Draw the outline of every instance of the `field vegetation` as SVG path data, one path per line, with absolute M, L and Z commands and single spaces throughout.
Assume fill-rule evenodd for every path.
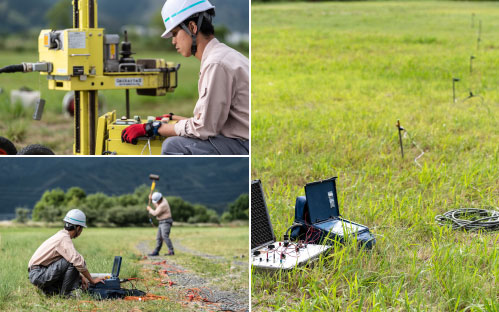
M 0 272 L 0 311 L 75 311 L 170 311 L 203 310 L 194 308 L 188 298 L 188 288 L 173 284 L 163 283 L 158 273 L 161 267 L 152 265 L 153 261 L 160 261 L 165 259 L 148 260 L 143 258 L 144 253 L 153 249 L 157 228 L 130 228 L 124 229 L 88 228 L 84 230 L 81 236 L 73 241 L 77 250 L 83 255 L 90 272 L 99 273 L 110 272 L 114 258 L 118 255 L 123 257 L 120 278 L 139 278 L 133 282 L 136 288 L 154 295 L 163 296 L 167 299 L 141 302 L 120 300 L 106 301 L 97 301 L 85 294 L 80 298 L 65 299 L 58 297 L 44 297 L 28 280 L 27 264 L 33 253 L 43 241 L 58 231 L 60 228 L 0 227 L 0 264 L 2 268 Z M 173 226 L 171 237 L 176 249 L 176 255 L 167 259 L 167 264 L 181 266 L 188 276 L 197 276 L 206 280 L 208 287 L 225 291 L 248 293 L 249 282 L 248 267 L 244 265 L 233 265 L 236 257 L 241 261 L 247 261 L 248 226 L 206 228 Z M 192 249 L 216 257 L 219 261 L 211 261 L 192 253 Z M 132 289 L 131 283 L 124 283 L 122 287 Z M 137 247 L 142 244 L 146 250 Z
M 467 207 L 499 209 L 499 32 L 499 2 L 401 1 L 357 2 L 308 2 L 252 4 L 252 178 L 262 180 L 274 230 L 279 240 L 293 222 L 295 197 L 304 194 L 303 186 L 309 182 L 336 176 L 341 215 L 348 219 L 369 226 L 378 239 L 372 252 L 358 251 L 354 246 L 337 247 L 316 266 L 275 275 L 252 272 L 252 311 L 280 310 L 361 311 L 499 311 L 499 236 L 497 232 L 485 233 L 454 231 L 436 224 L 434 217 L 454 208 Z M 404 159 L 400 154 L 397 119 L 406 130 L 403 134 Z M 455 103 L 452 88 L 453 78 L 458 78 Z
M 87 217 L 87 223 L 92 226 L 96 224 L 112 226 L 149 225 L 151 219 L 146 209 L 150 188 L 144 184 L 135 189 L 133 193 L 116 196 L 109 196 L 103 193 L 87 194 L 84 190 L 78 187 L 69 188 L 66 192 L 59 188 L 45 191 L 40 200 L 35 204 L 32 214 L 32 220 L 50 223 L 57 222 L 63 218 L 70 209 L 81 209 Z M 167 197 L 175 221 L 193 223 L 211 223 L 230 222 L 236 220 L 248 221 L 249 200 L 248 194 L 241 194 L 234 202 L 229 204 L 227 210 L 220 216 L 212 209 L 200 204 L 193 204 L 177 196 L 171 196 Z M 17 221 L 22 224 L 27 221 L 27 214 L 31 210 L 20 207 L 16 209 Z

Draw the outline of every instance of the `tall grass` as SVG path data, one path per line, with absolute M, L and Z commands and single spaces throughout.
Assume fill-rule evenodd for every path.
M 288 274 L 286 279 L 253 273 L 252 293 L 255 310 L 376 310 L 413 310 L 426 311 L 497 310 L 499 262 L 496 258 L 498 233 L 464 233 L 438 227 L 433 220 L 436 215 L 458 207 L 499 207 L 498 119 L 499 115 L 499 71 L 499 35 L 495 31 L 499 26 L 499 3 L 485 3 L 388 1 L 380 2 L 254 4 L 252 10 L 252 177 L 262 179 L 271 218 L 278 239 L 293 221 L 295 197 L 304 194 L 303 186 L 309 182 L 334 176 L 340 177 L 337 183 L 341 214 L 346 218 L 369 226 L 377 236 L 378 242 L 373 252 L 358 252 L 353 248 L 336 248 L 322 265 Z M 403 138 L 405 157 L 401 159 L 396 124 L 398 119 L 411 136 Z M 452 77 L 461 78 L 457 85 L 457 103 L 452 100 Z M 477 51 L 478 20 L 482 20 L 481 42 Z M 469 55 L 475 55 L 473 75 L 469 71 Z M 415 164 L 414 160 L 421 153 L 412 140 L 426 153 Z M 481 97 L 466 100 L 470 90 Z M 474 29 L 470 21 L 475 12 Z

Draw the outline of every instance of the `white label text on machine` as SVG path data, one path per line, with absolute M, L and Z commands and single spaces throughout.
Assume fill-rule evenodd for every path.
M 115 81 L 115 86 L 120 87 L 139 86 L 143 86 L 143 78 L 116 78 Z
M 69 32 L 68 40 L 68 44 L 70 49 L 85 49 L 86 47 L 86 33 L 84 32 Z

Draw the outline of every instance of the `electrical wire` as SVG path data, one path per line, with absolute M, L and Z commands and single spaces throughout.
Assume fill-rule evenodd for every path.
M 438 215 L 434 218 L 438 225 L 442 226 L 451 225 L 453 230 L 462 229 L 472 231 L 484 230 L 487 231 L 494 231 L 499 230 L 499 210 L 490 210 L 474 208 L 461 208 L 453 210 L 447 212 L 442 215 Z
M 20 72 L 24 72 L 24 65 L 22 64 L 18 64 L 20 65 L 12 65 L 6 66 L 2 68 L 0 68 L 0 73 L 11 73 Z
M 425 153 L 414 140 L 410 133 L 404 128 L 403 130 L 404 132 L 404 138 L 409 137 L 409 140 L 410 138 L 412 144 L 420 151 L 420 153 L 414 160 L 414 161 L 418 167 L 422 168 L 421 164 L 418 161 Z

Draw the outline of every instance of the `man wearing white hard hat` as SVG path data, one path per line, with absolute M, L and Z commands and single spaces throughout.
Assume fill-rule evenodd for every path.
M 58 295 L 67 296 L 74 290 L 82 286 L 83 289 L 88 288 L 88 283 L 96 284 L 100 282 L 105 278 L 92 278 L 86 266 L 84 259 L 76 250 L 71 240 L 77 237 L 81 234 L 84 227 L 86 227 L 86 217 L 84 213 L 77 209 L 73 209 L 68 212 L 63 220 L 65 223 L 64 228 L 48 239 L 37 249 L 31 258 L 28 265 L 29 278 L 30 282 L 41 290 L 47 295 Z
M 162 16 L 166 30 L 163 34 L 162 38 L 172 38 L 172 42 L 178 53 L 186 57 L 194 56 L 201 61 L 200 75 L 198 83 L 198 90 L 199 96 L 192 117 L 188 118 L 170 114 L 169 119 L 177 120 L 176 124 L 156 122 L 151 124 L 143 124 L 131 125 L 122 131 L 122 140 L 131 143 L 139 136 L 150 136 L 158 134 L 169 137 L 163 143 L 162 154 L 171 155 L 248 155 L 249 151 L 249 60 L 240 53 L 215 39 L 212 19 L 215 14 L 215 7 L 207 0 L 167 0 L 162 9 Z
M 174 249 L 171 241 L 169 237 L 173 221 L 169 204 L 167 200 L 158 192 L 154 192 L 150 198 L 157 209 L 153 209 L 149 206 L 146 207 L 149 213 L 157 218 L 159 222 L 157 235 L 156 242 L 157 242 L 156 247 L 153 252 L 148 255 L 151 256 L 158 256 L 164 241 L 168 248 L 169 248 L 169 252 L 164 255 L 169 256 L 174 255 Z

